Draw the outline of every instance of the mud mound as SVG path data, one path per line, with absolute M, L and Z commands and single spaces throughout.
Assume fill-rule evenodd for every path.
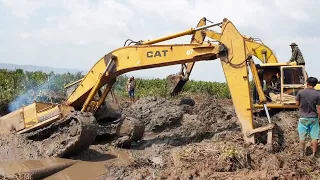
M 132 106 L 127 109 L 124 109 L 123 112 L 124 115 L 129 117 L 133 117 L 142 121 L 146 127 L 144 128 L 148 131 L 160 132 L 161 131 L 174 125 L 180 124 L 179 123 L 183 116 L 183 111 L 182 107 L 180 107 L 171 102 L 167 101 L 166 100 L 165 98 L 151 97 L 147 97 L 137 100 Z
M 183 116 L 178 125 L 167 127 L 155 136 L 148 138 L 144 143 L 140 144 L 139 151 L 132 151 L 136 164 L 124 167 L 110 167 L 110 174 L 106 175 L 105 179 L 117 179 L 115 177 L 122 179 L 234 179 L 311 179 L 319 176 L 319 161 L 308 156 L 303 158 L 299 158 L 297 126 L 298 115 L 297 111 L 293 111 L 271 112 L 272 120 L 276 125 L 274 131 L 273 141 L 274 151 L 270 151 L 265 145 L 267 136 L 267 132 L 257 134 L 257 144 L 249 146 L 243 143 L 242 135 L 231 100 L 221 100 L 206 96 L 199 96 L 194 99 L 195 104 L 191 103 L 181 103 L 180 98 L 174 102 L 165 101 L 163 98 L 161 103 L 152 102 L 158 109 L 165 108 L 169 103 L 172 108 L 182 108 Z M 254 116 L 254 123 L 256 127 L 268 124 L 267 119 L 263 113 L 259 113 Z M 146 112 L 152 113 L 146 106 L 143 110 L 148 118 L 152 116 Z
M 173 134 L 177 134 L 184 137 L 188 137 L 193 142 L 198 142 L 206 138 L 210 138 L 214 136 L 219 136 L 220 133 L 230 131 L 240 131 L 237 121 L 236 116 L 233 110 L 228 109 L 224 104 L 210 98 L 206 99 L 208 100 L 202 101 L 196 101 L 196 104 L 189 113 L 184 114 L 183 119 L 181 126 L 171 131 Z
M 234 110 L 229 108 L 229 106 L 225 102 L 221 103 L 217 99 L 204 97 L 200 99 L 196 100 L 189 98 L 185 98 L 174 100 L 168 100 L 164 98 L 146 97 L 147 98 L 142 98 L 137 101 L 130 107 L 122 110 L 125 116 L 134 117 L 144 123 L 146 127 L 146 131 L 151 131 L 158 134 L 157 137 L 146 141 L 141 147 L 147 147 L 153 144 L 168 144 L 172 146 L 176 146 L 183 145 L 195 142 L 199 142 L 205 139 L 209 139 L 215 136 L 222 136 L 225 131 L 235 132 L 236 131 L 240 132 L 236 117 Z

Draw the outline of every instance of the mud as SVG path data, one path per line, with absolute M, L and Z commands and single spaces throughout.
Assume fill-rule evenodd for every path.
M 171 102 L 166 101 L 166 99 L 157 97 L 146 97 L 135 102 L 132 106 L 128 108 L 123 110 L 123 115 L 133 117 L 143 122 L 147 131 L 160 132 L 173 126 L 178 125 L 181 120 L 183 116 L 183 108 L 178 106 Z
M 41 145 L 41 143 L 33 142 L 32 140 L 28 140 L 23 136 L 19 135 L 7 134 L 9 135 L 4 135 L 0 136 L 0 163 L 2 162 L 6 162 L 12 160 L 34 159 L 45 157 L 44 154 L 44 150 Z
M 307 148 L 308 155 L 302 158 L 299 156 L 297 127 L 298 111 L 271 112 L 272 120 L 277 126 L 274 130 L 273 145 L 271 151 L 266 145 L 266 133 L 256 134 L 256 145 L 245 145 L 231 100 L 218 99 L 205 95 L 198 95 L 191 97 L 181 97 L 170 101 L 163 98 L 152 97 L 142 98 L 132 105 L 121 102 L 123 116 L 128 119 L 128 123 L 138 121 L 145 126 L 145 132 L 142 140 L 133 142 L 130 149 L 118 149 L 117 144 L 106 142 L 101 139 L 87 149 L 71 159 L 95 163 L 98 162 L 103 165 L 107 171 L 100 179 L 315 179 L 320 176 L 320 167 L 318 159 L 310 157 L 311 149 Z M 26 140 L 19 136 L 8 135 L 7 137 L 0 137 L 0 161 L 15 159 L 43 158 L 43 151 L 40 144 Z M 256 112 L 254 121 L 255 127 L 267 124 L 267 120 L 263 113 Z
M 299 157 L 298 144 L 297 123 L 298 115 L 298 111 L 272 112 L 272 121 L 277 124 L 274 130 L 273 145 L 273 149 L 270 150 L 266 144 L 267 133 L 261 133 L 257 135 L 256 140 L 257 144 L 248 146 L 244 144 L 242 136 L 231 100 L 222 100 L 204 95 L 191 98 L 195 101 L 177 99 L 176 101 L 167 101 L 163 99 L 151 97 L 144 99 L 138 101 L 128 109 L 124 107 L 124 112 L 142 120 L 152 133 L 146 133 L 144 140 L 139 144 L 135 150 L 130 150 L 135 160 L 130 166 L 116 166 L 109 167 L 110 172 L 101 179 L 314 179 L 319 176 L 319 163 L 318 159 L 310 157 L 310 146 L 309 149 L 309 156 L 303 158 Z M 267 124 L 267 120 L 263 113 L 255 112 L 254 126 L 258 127 Z M 164 109 L 171 109 L 166 113 L 153 113 L 154 111 L 159 112 Z M 176 117 L 172 124 L 172 117 Z M 160 123 L 164 128 L 159 128 Z M 181 118 L 180 114 L 181 110 L 183 114 Z M 159 119 L 163 119 L 161 124 Z
M 48 159 L 30 160 L 24 160 L 16 161 L 8 163 L 0 163 L 0 175 L 8 178 L 13 179 L 18 176 L 24 175 L 33 179 L 41 179 L 56 173 L 77 163 L 79 161 L 67 160 L 69 159 L 51 158 L 46 158 Z

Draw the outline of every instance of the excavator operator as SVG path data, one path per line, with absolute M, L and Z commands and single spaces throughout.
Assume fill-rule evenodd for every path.
M 279 76 L 273 75 L 271 78 L 270 84 L 268 86 L 267 90 L 264 90 L 264 94 L 266 95 L 268 101 L 271 102 L 272 100 L 273 99 L 280 94 L 280 88 L 281 84 L 280 82 L 280 78 L 277 77 Z
M 276 93 L 274 94 L 280 93 L 280 84 L 281 86 L 280 79 L 275 75 L 273 75 L 271 80 L 269 88 L 271 92 Z
M 305 62 L 302 54 L 296 43 L 291 43 L 290 46 L 292 50 L 292 54 L 291 58 L 288 63 L 288 64 L 292 63 L 296 63 L 298 65 L 305 65 Z

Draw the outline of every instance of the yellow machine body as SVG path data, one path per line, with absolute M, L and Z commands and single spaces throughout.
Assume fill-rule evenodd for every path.
M 256 70 L 252 68 L 252 56 L 256 57 L 263 62 L 262 67 L 274 64 L 280 69 L 287 68 L 287 65 L 278 64 L 277 59 L 269 48 L 264 45 L 242 35 L 239 32 L 231 21 L 225 18 L 222 22 L 210 26 L 221 26 L 221 34 L 208 30 L 209 26 L 205 26 L 203 22 L 199 23 L 197 28 L 191 29 L 168 36 L 149 41 L 141 42 L 135 45 L 122 47 L 112 51 L 101 58 L 89 71 L 84 78 L 67 86 L 67 91 L 69 96 L 65 105 L 56 105 L 36 102 L 0 118 L 1 132 L 9 132 L 13 129 L 19 133 L 32 131 L 45 126 L 60 119 L 70 112 L 74 111 L 90 112 L 95 114 L 100 107 L 105 103 L 105 99 L 119 75 L 132 71 L 180 64 L 184 64 L 183 68 L 187 68 L 187 77 L 188 77 L 195 62 L 220 59 L 232 99 L 235 110 L 241 126 L 245 142 L 250 143 L 254 143 L 254 132 L 257 132 L 253 125 L 253 107 L 259 107 L 259 104 L 254 105 L 252 102 L 252 96 L 249 75 L 249 69 L 256 77 Z M 153 45 L 156 43 L 183 36 L 186 35 L 194 35 L 190 44 Z M 302 88 L 306 84 L 282 84 L 284 88 L 283 93 L 289 89 Z M 218 39 L 217 43 L 204 41 L 204 33 L 208 36 Z M 284 107 L 283 98 L 282 96 L 279 103 L 267 105 L 270 107 Z M 259 96 L 263 97 L 261 87 L 258 87 L 260 93 Z M 104 87 L 101 95 L 96 95 Z M 269 127 L 263 130 L 268 130 L 273 127 Z M 290 103 L 285 106 L 291 106 Z
M 61 104 L 57 105 L 50 104 L 50 103 L 35 102 L 27 106 L 21 108 L 6 115 L 1 117 L 0 124 L 0 133 L 5 134 L 14 132 L 19 134 L 44 127 L 53 122 L 63 117 L 68 114 L 72 111 L 74 111 L 74 108 L 70 106 Z

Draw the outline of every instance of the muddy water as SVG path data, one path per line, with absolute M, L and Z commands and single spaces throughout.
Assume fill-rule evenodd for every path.
M 107 156 L 101 156 L 100 158 L 96 158 L 92 161 L 74 160 L 58 158 L 54 158 L 27 160 L 23 160 L 11 161 L 4 163 L 0 163 L 0 175 L 10 178 L 16 178 L 17 174 L 22 175 L 25 177 L 30 177 L 30 176 L 34 179 L 42 179 L 44 178 L 48 180 L 60 179 L 75 180 L 89 180 L 99 178 L 108 173 L 107 166 L 126 166 L 132 163 L 131 159 L 131 154 L 127 150 L 115 148 L 109 148 L 107 154 L 109 158 L 104 158 Z
M 105 167 L 103 162 L 80 162 L 76 164 L 57 173 L 44 179 L 47 180 L 58 180 L 62 179 L 69 180 L 84 180 L 89 179 L 87 180 L 94 179 L 101 177 L 104 173 L 107 173 L 107 171 Z
M 28 174 L 32 176 L 35 179 L 46 177 L 55 173 L 61 170 L 71 166 L 77 163 L 79 161 L 74 160 L 55 158 L 47 158 L 49 159 L 31 160 L 24 160 L 14 161 L 6 163 L 1 163 L 0 166 L 0 175 L 12 178 L 16 176 L 16 174 Z
M 73 165 L 46 178 L 45 180 L 65 179 L 70 180 L 90 180 L 100 178 L 105 174 L 109 172 L 107 166 L 126 166 L 131 164 L 132 162 L 131 154 L 127 150 L 123 149 L 113 148 L 110 147 L 108 152 L 107 153 L 109 158 L 105 158 L 105 156 L 101 156 L 101 158 L 96 158 L 95 157 L 94 162 L 89 160 L 85 161 L 81 161 Z

